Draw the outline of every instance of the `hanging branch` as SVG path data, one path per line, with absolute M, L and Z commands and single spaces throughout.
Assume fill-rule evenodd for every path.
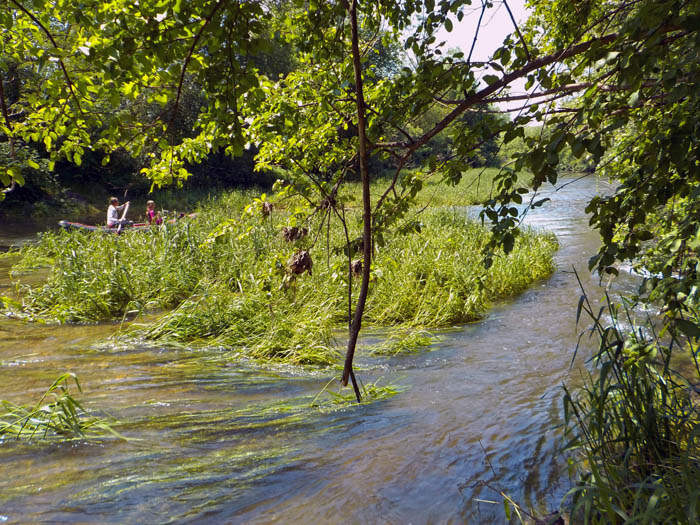
M 522 34 L 517 23 L 509 6 L 508 5 L 507 0 L 503 0 L 503 3 L 507 10 L 516 32 L 522 44 L 526 54 L 527 61 L 531 61 L 531 56 L 528 47 Z

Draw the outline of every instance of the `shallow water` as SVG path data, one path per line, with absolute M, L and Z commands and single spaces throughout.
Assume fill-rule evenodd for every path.
M 29 444 L 10 441 L 0 444 L 0 522 L 93 522 L 97 523 L 244 522 L 443 523 L 502 523 L 504 519 L 498 494 L 482 483 L 501 489 L 523 505 L 551 511 L 569 487 L 564 462 L 556 452 L 560 443 L 561 383 L 577 384 L 580 373 L 570 366 L 579 331 L 574 322 L 579 291 L 572 264 L 592 297 L 602 294 L 597 277 L 589 275 L 585 265 L 599 243 L 582 209 L 593 194 L 610 188 L 590 177 L 551 193 L 552 201 L 528 216 L 529 224 L 555 232 L 560 242 L 555 275 L 515 299 L 497 306 L 483 321 L 446 331 L 429 352 L 404 357 L 361 359 L 359 376 L 366 383 L 380 379 L 404 389 L 395 397 L 373 404 L 333 409 L 308 407 L 335 372 L 310 372 L 281 368 L 266 369 L 222 359 L 222 349 L 195 350 L 99 343 L 116 330 L 117 325 L 45 326 L 0 319 L 0 398 L 23 404 L 35 401 L 59 374 L 69 370 L 80 377 L 86 408 L 107 412 L 122 422 L 115 427 L 131 441 L 109 439 L 99 443 Z M 0 295 L 6 294 L 8 262 L 0 259 Z M 617 289 L 632 290 L 635 280 L 623 277 L 614 284 Z

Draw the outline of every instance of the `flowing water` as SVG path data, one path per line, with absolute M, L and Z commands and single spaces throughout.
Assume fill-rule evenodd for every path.
M 60 373 L 71 370 L 80 378 L 86 408 L 111 414 L 121 422 L 116 429 L 131 439 L 46 444 L 9 441 L 0 444 L 0 523 L 91 523 L 238 522 L 401 523 L 502 523 L 504 518 L 496 488 L 502 489 L 521 504 L 546 511 L 554 509 L 569 486 L 564 460 L 559 456 L 562 383 L 579 384 L 581 368 L 569 369 L 579 333 L 574 317 L 580 292 L 572 267 L 576 267 L 589 294 L 601 296 L 598 278 L 589 274 L 585 265 L 599 243 L 583 211 L 588 199 L 609 187 L 590 177 L 548 193 L 553 200 L 528 216 L 529 224 L 555 232 L 560 242 L 556 273 L 517 298 L 496 306 L 483 321 L 446 331 L 430 351 L 410 356 L 361 360 L 359 376 L 367 383 L 379 379 L 403 389 L 398 395 L 377 403 L 333 409 L 308 407 L 335 372 L 260 367 L 221 359 L 221 349 L 146 348 L 103 342 L 116 325 L 44 326 L 7 319 L 0 321 L 0 398 L 19 403 L 33 403 Z M 0 260 L 0 295 L 6 294 L 8 261 Z M 617 279 L 616 288 L 630 291 L 635 284 L 630 277 Z

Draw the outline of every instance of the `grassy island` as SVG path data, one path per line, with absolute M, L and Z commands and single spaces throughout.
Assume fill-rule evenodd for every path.
M 169 344 L 219 345 L 253 358 L 300 364 L 333 364 L 338 358 L 332 334 L 347 323 L 348 270 L 344 230 L 311 221 L 298 228 L 307 233 L 290 240 L 283 232 L 293 209 L 278 205 L 269 216 L 245 212 L 245 206 L 254 199 L 254 193 L 234 191 L 202 203 L 195 217 L 147 231 L 126 231 L 119 235 L 59 231 L 42 234 L 39 243 L 22 246 L 12 272 L 17 279 L 42 267 L 49 269 L 44 283 L 18 286 L 18 301 L 12 304 L 23 313 L 54 322 L 89 322 L 121 320 L 145 313 L 157 314 L 156 319 L 128 329 L 129 335 Z M 377 249 L 365 319 L 366 325 L 409 329 L 446 327 L 479 319 L 494 301 L 522 292 L 529 284 L 553 272 L 552 256 L 558 245 L 553 235 L 523 230 L 512 253 L 497 258 L 488 272 L 483 268 L 481 250 L 490 235 L 477 221 L 467 218 L 466 207 L 434 208 L 414 213 L 409 231 L 390 234 Z M 313 267 L 299 276 L 289 272 L 290 257 L 304 250 L 309 253 Z M 348 210 L 349 239 L 360 236 L 359 213 Z

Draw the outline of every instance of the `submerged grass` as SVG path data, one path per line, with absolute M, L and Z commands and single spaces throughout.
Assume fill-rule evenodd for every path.
M 37 403 L 32 406 L 20 406 L 0 399 L 0 441 L 8 438 L 32 440 L 58 438 L 64 440 L 68 438 L 87 439 L 93 439 L 103 437 L 108 434 L 121 438 L 103 418 L 96 418 L 88 415 L 82 406 L 69 392 L 69 381 L 73 381 L 78 390 L 82 392 L 79 382 L 75 375 L 70 373 L 65 373 L 57 378 L 42 396 Z
M 330 365 L 338 361 L 332 331 L 346 322 L 348 286 L 346 244 L 341 228 L 323 229 L 322 222 L 307 223 L 309 234 L 290 243 L 280 233 L 289 215 L 286 210 L 276 209 L 268 219 L 241 212 L 255 195 L 233 191 L 204 204 L 195 219 L 185 220 L 146 232 L 126 231 L 121 236 L 74 231 L 43 234 L 38 244 L 23 246 L 13 270 L 15 277 L 42 264 L 49 267 L 49 276 L 42 286 L 19 286 L 23 312 L 62 322 L 88 322 L 123 319 L 136 313 L 167 311 L 155 321 L 129 330 L 129 335 L 168 344 L 218 345 L 233 349 L 250 358 L 300 364 Z M 416 217 L 421 221 L 420 231 L 387 237 L 384 246 L 377 246 L 365 318 L 368 325 L 410 328 L 450 326 L 478 319 L 494 300 L 522 292 L 531 282 L 549 275 L 553 269 L 552 255 L 557 246 L 554 236 L 523 229 L 511 254 L 497 258 L 488 273 L 483 268 L 480 253 L 490 234 L 460 211 L 429 208 Z M 294 276 L 287 268 L 290 257 L 301 249 L 308 250 L 314 262 L 312 272 Z M 349 211 L 350 239 L 361 236 L 359 214 Z M 356 295 L 359 283 L 354 279 L 352 292 Z M 6 310 L 18 307 L 7 303 Z
M 429 332 L 425 330 L 399 330 L 391 334 L 381 342 L 370 349 L 370 355 L 382 355 L 391 356 L 414 353 L 429 347 L 439 339 L 439 337 L 434 336 Z

